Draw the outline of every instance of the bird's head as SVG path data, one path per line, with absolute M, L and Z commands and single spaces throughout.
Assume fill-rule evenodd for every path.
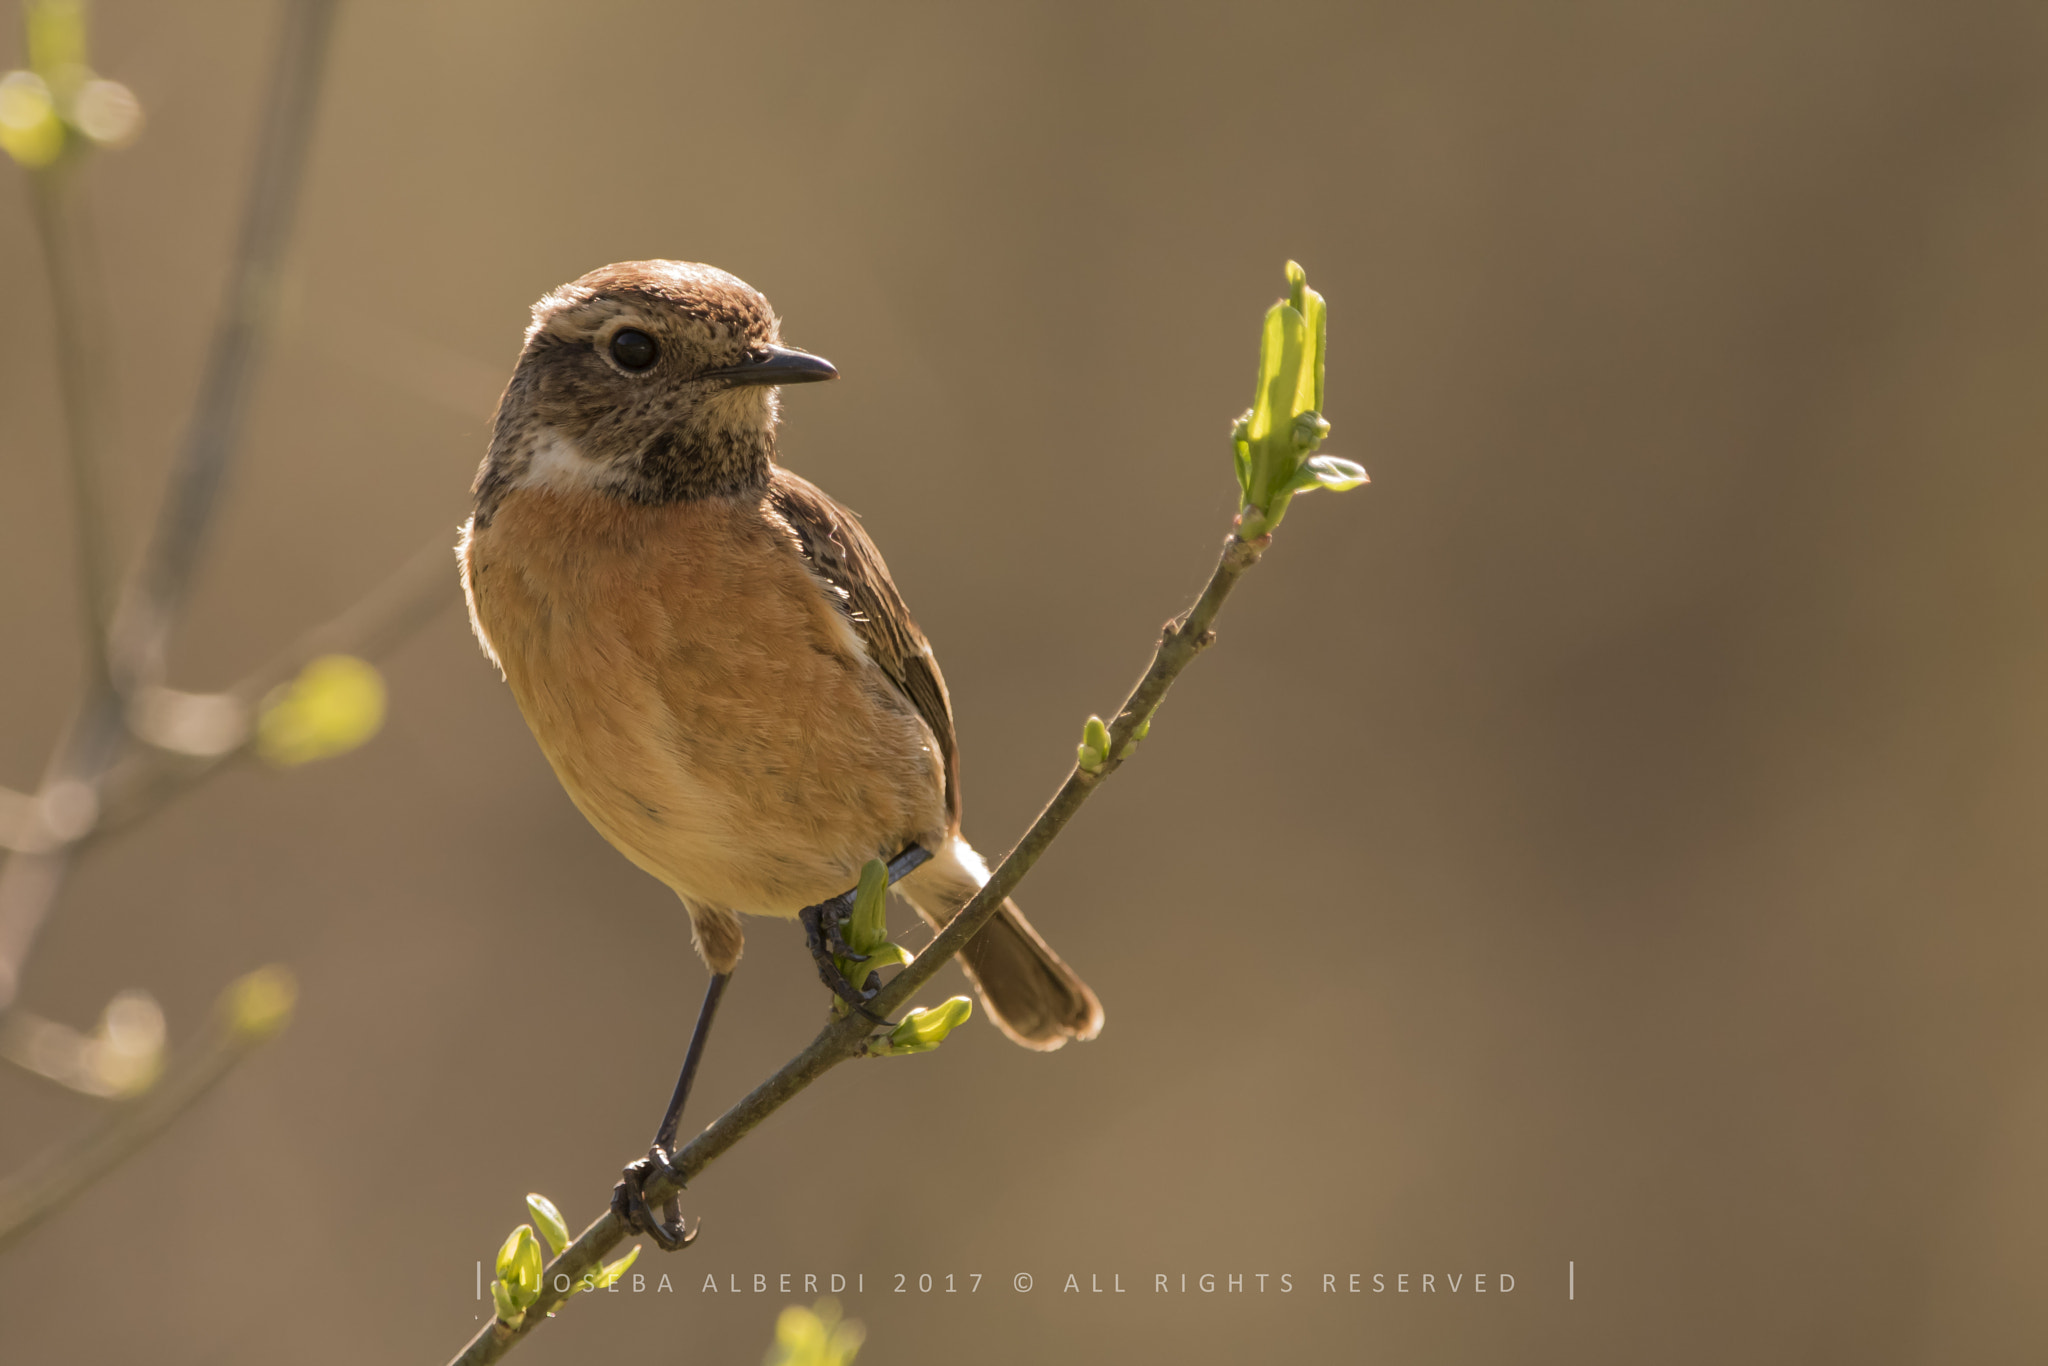
M 517 367 L 499 404 L 491 446 L 475 485 L 481 522 L 507 490 L 525 485 L 595 490 L 647 504 L 742 494 L 766 484 L 777 417 L 776 386 L 829 379 L 837 372 L 823 359 L 779 345 L 779 323 L 766 298 L 739 279 L 708 265 L 658 260 L 607 265 L 553 291 L 537 302 Z

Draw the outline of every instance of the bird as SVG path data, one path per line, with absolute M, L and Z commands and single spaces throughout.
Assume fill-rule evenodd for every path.
M 848 895 L 868 860 L 922 861 L 896 887 L 927 923 L 942 928 L 988 879 L 987 864 L 962 834 L 958 747 L 948 690 L 934 655 L 858 516 L 776 460 L 781 387 L 835 378 L 829 361 L 781 344 L 780 320 L 763 294 L 708 264 L 651 259 L 606 265 L 546 294 L 533 307 L 520 356 L 499 403 L 456 552 L 472 625 L 571 801 L 613 847 L 679 897 L 711 981 L 673 1109 L 678 1111 L 720 991 L 744 952 L 743 916 L 791 918 Z M 1040 1052 L 1097 1036 L 1105 1017 L 1094 993 L 1008 900 L 961 954 L 989 1017 L 1014 1042 Z

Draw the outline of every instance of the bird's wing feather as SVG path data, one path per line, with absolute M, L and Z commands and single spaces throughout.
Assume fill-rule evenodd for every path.
M 816 576 L 834 593 L 871 657 L 915 708 L 938 742 L 945 771 L 946 805 L 950 823 L 957 827 L 960 807 L 954 728 L 948 692 L 930 645 L 909 614 L 881 556 L 855 516 L 813 484 L 777 466 L 767 494 L 771 508 L 789 526 L 797 549 Z

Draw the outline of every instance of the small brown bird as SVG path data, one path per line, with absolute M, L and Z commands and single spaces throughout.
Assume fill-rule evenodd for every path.
M 865 862 L 917 846 L 931 855 L 899 887 L 926 921 L 942 927 L 987 879 L 986 864 L 961 835 L 957 753 L 948 693 L 934 657 L 858 519 L 810 483 L 776 464 L 777 386 L 833 378 L 827 361 L 779 345 L 779 322 L 764 296 L 728 273 L 700 264 L 650 260 L 604 266 L 539 300 L 517 367 L 501 400 L 459 554 L 473 625 L 571 799 L 613 846 L 680 896 L 715 988 L 742 957 L 741 914 L 793 917 L 853 887 Z M 962 955 L 992 1019 L 1016 1042 L 1039 1051 L 1095 1036 L 1104 1020 L 1098 999 L 1008 901 Z

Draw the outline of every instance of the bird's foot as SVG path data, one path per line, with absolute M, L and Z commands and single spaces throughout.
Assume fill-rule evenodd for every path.
M 624 1168 L 620 1181 L 615 1185 L 611 1205 L 613 1213 L 628 1228 L 646 1235 L 665 1251 L 676 1251 L 695 1241 L 701 1228 L 687 1229 L 681 1215 L 678 1197 L 671 1195 L 658 1216 L 645 1196 L 645 1183 L 657 1174 L 671 1174 L 675 1171 L 669 1154 L 658 1144 L 650 1148 L 649 1154 Z
M 853 891 L 803 909 L 798 916 L 805 928 L 807 944 L 823 982 L 837 997 L 859 1010 L 878 992 L 862 990 L 847 979 L 837 960 L 845 960 L 857 964 L 866 962 L 869 956 L 855 951 L 844 938 L 844 927 L 850 918 Z

